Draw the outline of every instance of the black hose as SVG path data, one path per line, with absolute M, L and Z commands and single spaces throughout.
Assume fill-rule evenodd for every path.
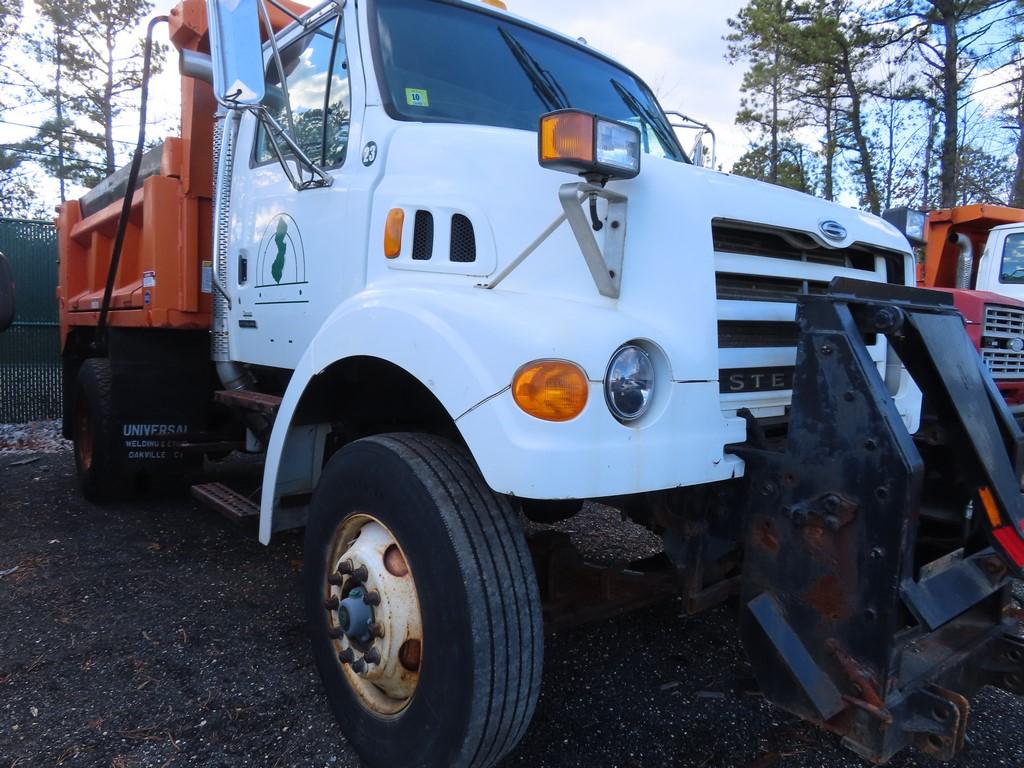
M 117 274 L 138 177 L 144 152 L 147 111 L 148 90 L 151 71 L 153 32 L 157 24 L 168 21 L 168 15 L 151 18 L 147 28 L 141 89 L 140 124 L 137 142 L 131 165 L 121 209 L 96 332 L 92 347 L 95 352 L 106 354 L 106 331 L 112 295 Z

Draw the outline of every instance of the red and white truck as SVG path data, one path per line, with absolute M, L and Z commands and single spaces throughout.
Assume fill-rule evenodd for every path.
M 968 335 L 980 352 L 996 383 L 1016 417 L 1024 419 L 1024 209 L 984 204 L 936 210 L 927 213 L 905 209 L 887 212 L 885 216 L 902 229 L 913 243 L 923 246 L 924 259 L 919 268 L 919 286 L 950 292 L 966 323 Z

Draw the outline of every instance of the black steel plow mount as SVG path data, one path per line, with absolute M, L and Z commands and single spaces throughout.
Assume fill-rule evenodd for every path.
M 771 702 L 844 736 L 844 744 L 867 759 L 882 763 L 909 745 L 941 759 L 951 759 L 963 745 L 970 698 L 985 684 L 1024 694 L 1024 641 L 1017 638 L 1017 614 L 1011 603 L 1011 582 L 1024 564 L 1024 501 L 1020 489 L 1020 458 L 1024 438 L 969 340 L 950 297 L 942 293 L 837 278 L 824 295 L 802 297 L 798 309 L 800 335 L 788 434 L 783 448 L 748 442 L 734 451 L 746 460 L 750 487 L 741 595 L 740 634 L 763 690 Z M 865 341 L 883 334 L 923 392 L 922 430 L 911 437 Z

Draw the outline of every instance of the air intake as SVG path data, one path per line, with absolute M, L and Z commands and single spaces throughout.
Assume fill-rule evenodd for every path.
M 470 220 L 462 214 L 455 214 L 452 219 L 451 230 L 451 238 L 450 261 L 458 263 L 470 263 L 476 261 L 476 249 L 474 228 Z
M 416 260 L 430 260 L 432 256 L 434 237 L 434 221 L 433 216 L 429 211 L 418 210 L 415 217 L 412 252 L 411 259 Z

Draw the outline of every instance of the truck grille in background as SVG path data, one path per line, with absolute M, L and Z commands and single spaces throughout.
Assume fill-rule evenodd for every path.
M 982 357 L 994 379 L 998 380 L 1015 379 L 1024 379 L 1024 349 L 1014 350 L 1011 345 L 1024 347 L 1024 310 L 1004 306 L 986 305 L 982 344 Z
M 822 245 L 809 234 L 762 225 L 714 219 L 712 227 L 716 264 L 716 283 L 718 304 L 719 366 L 722 374 L 729 374 L 730 387 L 723 389 L 723 409 L 730 411 L 740 407 L 764 408 L 766 415 L 782 415 L 790 394 L 787 388 L 758 385 L 776 378 L 763 372 L 792 371 L 800 331 L 795 320 L 796 303 L 801 295 L 825 294 L 832 277 L 840 276 L 866 280 L 904 283 L 904 255 L 856 244 L 846 248 L 831 249 Z M 869 346 L 877 346 L 878 339 L 872 336 L 865 339 Z

